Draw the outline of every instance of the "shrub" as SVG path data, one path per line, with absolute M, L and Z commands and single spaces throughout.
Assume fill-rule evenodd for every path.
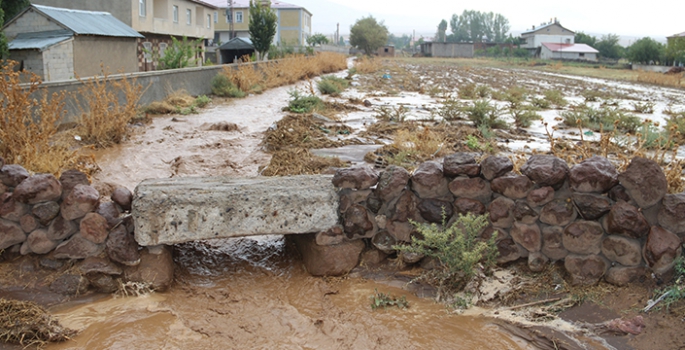
M 527 128 L 531 126 L 534 120 L 540 120 L 543 118 L 533 110 L 529 109 L 516 109 L 511 111 L 514 118 L 516 127 L 521 128 Z
M 536 108 L 543 110 L 547 110 L 551 108 L 551 104 L 547 99 L 537 98 L 533 98 L 531 101 L 531 105 L 535 107 Z
M 219 73 L 212 79 L 211 84 L 212 93 L 218 96 L 226 97 L 239 98 L 245 97 L 246 94 L 235 86 L 235 85 L 225 74 Z
M 477 93 L 477 84 L 473 83 L 469 83 L 460 87 L 458 91 L 458 95 L 460 99 L 466 99 L 471 100 L 476 99 Z
M 436 224 L 421 224 L 412 221 L 412 224 L 420 234 L 422 238 L 412 237 L 411 244 L 394 246 L 397 251 L 424 255 L 437 260 L 439 268 L 425 273 L 419 278 L 438 287 L 437 299 L 444 300 L 446 296 L 451 295 L 464 287 L 478 272 L 478 264 L 481 264 L 486 272 L 495 266 L 498 252 L 495 242 L 497 236 L 497 232 L 487 241 L 479 240 L 479 234 L 488 224 L 487 215 L 477 216 L 470 215 L 461 216 L 450 226 L 446 227 L 446 219 L 443 212 L 443 224 L 440 226 Z
M 206 107 L 212 100 L 208 97 L 206 95 L 202 95 L 197 97 L 194 103 L 196 107 L 202 108 Z
M 409 304 L 405 296 L 398 298 L 389 294 L 382 293 L 375 289 L 374 295 L 371 296 L 371 307 L 374 311 L 379 308 L 397 307 L 401 309 L 405 309 L 409 307 Z
M 615 129 L 627 133 L 634 133 L 640 128 L 641 124 L 640 118 L 634 115 L 626 113 L 617 108 L 606 107 L 596 108 L 586 105 L 579 105 L 570 110 L 559 113 L 567 126 L 576 127 L 580 126 L 597 131 L 603 130 L 610 131 Z
M 309 95 L 305 96 L 301 95 L 296 89 L 290 92 L 291 99 L 288 106 L 288 110 L 295 113 L 310 113 L 316 110 L 322 109 L 324 105 L 323 101 L 318 97 L 314 95 Z
M 443 120 L 450 121 L 461 119 L 463 115 L 463 110 L 462 112 L 463 107 L 461 103 L 457 100 L 451 99 L 447 99 L 440 108 L 438 114 Z
M 561 108 L 565 107 L 568 103 L 564 97 L 563 92 L 559 91 L 561 90 L 551 89 L 553 90 L 548 90 L 544 91 L 545 100 L 549 102 L 550 104 L 555 106 L 557 108 Z
M 462 108 L 470 120 L 474 123 L 475 127 L 485 126 L 490 129 L 494 128 L 505 129 L 507 128 L 506 122 L 501 119 L 500 118 L 501 111 L 497 107 L 492 105 L 489 100 L 477 100 L 473 105 Z
M 509 106 L 511 109 L 515 109 L 519 107 L 526 99 L 529 93 L 527 89 L 520 87 L 515 86 L 507 89 L 503 96 L 503 100 L 509 102 Z
M 326 76 L 321 78 L 321 80 L 317 83 L 317 87 L 320 93 L 325 94 L 332 95 L 336 96 L 337 95 L 344 90 L 349 86 L 348 80 L 340 78 L 333 76 Z
M 651 102 L 633 102 L 632 104 L 633 108 L 633 111 L 637 113 L 648 114 L 653 114 L 654 112 L 655 103 Z

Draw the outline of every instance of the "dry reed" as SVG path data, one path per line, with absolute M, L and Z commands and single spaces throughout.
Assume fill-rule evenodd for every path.
M 684 76 L 685 78 L 685 73 L 673 74 L 666 74 L 655 72 L 638 71 L 637 81 L 639 82 L 657 85 L 663 86 L 674 87 L 685 87 Z
M 358 73 L 365 74 L 374 73 L 378 71 L 382 68 L 382 63 L 380 59 L 366 56 L 363 56 L 355 60 L 354 67 Z
M 26 347 L 33 346 L 42 346 L 49 342 L 61 342 L 70 339 L 76 332 L 67 328 L 62 327 L 57 320 L 52 317 L 46 310 L 34 303 L 0 299 L 0 342 L 19 344 Z
M 309 150 L 301 148 L 290 148 L 277 151 L 273 153 L 270 163 L 262 171 L 262 175 L 267 176 L 309 175 L 316 174 L 320 174 L 332 168 L 348 167 L 349 163 L 343 161 L 336 157 L 322 157 L 311 154 Z

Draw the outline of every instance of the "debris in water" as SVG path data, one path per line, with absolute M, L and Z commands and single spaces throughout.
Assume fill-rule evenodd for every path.
M 69 340 L 71 336 L 75 335 L 76 331 L 61 326 L 58 321 L 51 316 L 45 309 L 32 302 L 25 302 L 12 300 L 0 299 L 0 341 L 28 346 L 34 345 L 41 346 L 49 342 L 60 342 Z

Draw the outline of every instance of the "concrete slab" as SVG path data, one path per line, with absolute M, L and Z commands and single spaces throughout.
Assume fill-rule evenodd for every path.
M 132 214 L 135 224 L 135 239 L 141 246 L 152 246 L 162 244 L 173 244 L 198 240 L 274 234 L 298 234 L 315 233 L 327 230 L 338 224 L 338 196 L 332 183 L 332 176 L 310 176 L 241 178 L 227 177 L 197 178 L 178 178 L 145 180 L 136 187 L 132 207 Z

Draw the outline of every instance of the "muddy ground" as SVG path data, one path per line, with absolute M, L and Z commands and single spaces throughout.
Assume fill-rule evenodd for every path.
M 418 271 L 409 267 L 399 267 L 391 258 L 384 267 L 363 265 L 344 278 L 324 279 L 310 277 L 302 268 L 296 252 L 280 237 L 194 243 L 175 246 L 176 279 L 171 291 L 135 297 L 85 296 L 69 301 L 45 291 L 51 277 L 36 258 L 6 256 L 0 267 L 2 296 L 33 300 L 50 307 L 62 323 L 81 332 L 72 342 L 47 347 L 51 349 L 123 349 L 142 347 L 173 349 L 205 348 L 354 349 L 565 349 L 685 349 L 682 305 L 647 313 L 639 313 L 662 282 L 646 277 L 641 283 L 623 289 L 604 284 L 583 290 L 569 286 L 555 265 L 543 273 L 544 279 L 527 273 L 525 266 L 511 265 L 500 276 L 507 291 L 488 303 L 462 312 L 432 301 L 430 290 L 407 284 Z M 222 175 L 259 176 L 260 168 L 268 164 L 271 156 L 260 146 L 266 130 L 288 113 L 282 111 L 292 89 L 308 90 L 306 84 L 275 89 L 239 100 L 217 99 L 197 115 L 153 117 L 152 124 L 138 127 L 133 137 L 122 145 L 96 153 L 100 171 L 93 178 L 104 196 L 112 183 L 132 189 L 145 178 Z M 518 83 L 539 91 L 552 86 L 563 90 L 572 102 L 583 89 L 611 90 L 624 106 L 635 100 L 656 100 L 657 110 L 651 117 L 663 116 L 663 109 L 683 107 L 681 90 L 655 88 L 629 83 L 546 74 L 518 68 L 509 70 L 391 63 L 385 70 L 355 79 L 354 87 L 333 100 L 349 104 L 351 99 L 371 102 L 367 105 L 354 103 L 356 111 L 340 113 L 339 119 L 354 129 L 352 135 L 336 135 L 338 139 L 357 138 L 360 145 L 314 151 L 324 155 L 344 154 L 351 162 L 363 162 L 366 153 L 392 141 L 389 135 L 361 135 L 375 120 L 380 108 L 406 107 L 408 119 L 435 121 L 434 114 L 444 101 L 435 89 L 458 89 L 459 84 L 474 82 L 491 85 L 496 89 Z M 515 137 L 498 136 L 497 141 L 504 149 L 544 150 L 545 136 L 539 123 Z M 609 335 L 600 324 L 616 318 L 630 318 L 642 314 L 646 327 L 639 335 Z M 375 290 L 408 297 L 410 308 L 371 311 L 370 299 Z M 569 300 L 557 310 L 542 309 L 547 304 L 511 309 L 516 305 L 551 299 Z M 553 111 L 543 115 L 549 123 L 560 124 Z M 386 81 L 381 76 L 387 69 L 396 80 Z M 578 137 L 570 130 L 567 137 Z

